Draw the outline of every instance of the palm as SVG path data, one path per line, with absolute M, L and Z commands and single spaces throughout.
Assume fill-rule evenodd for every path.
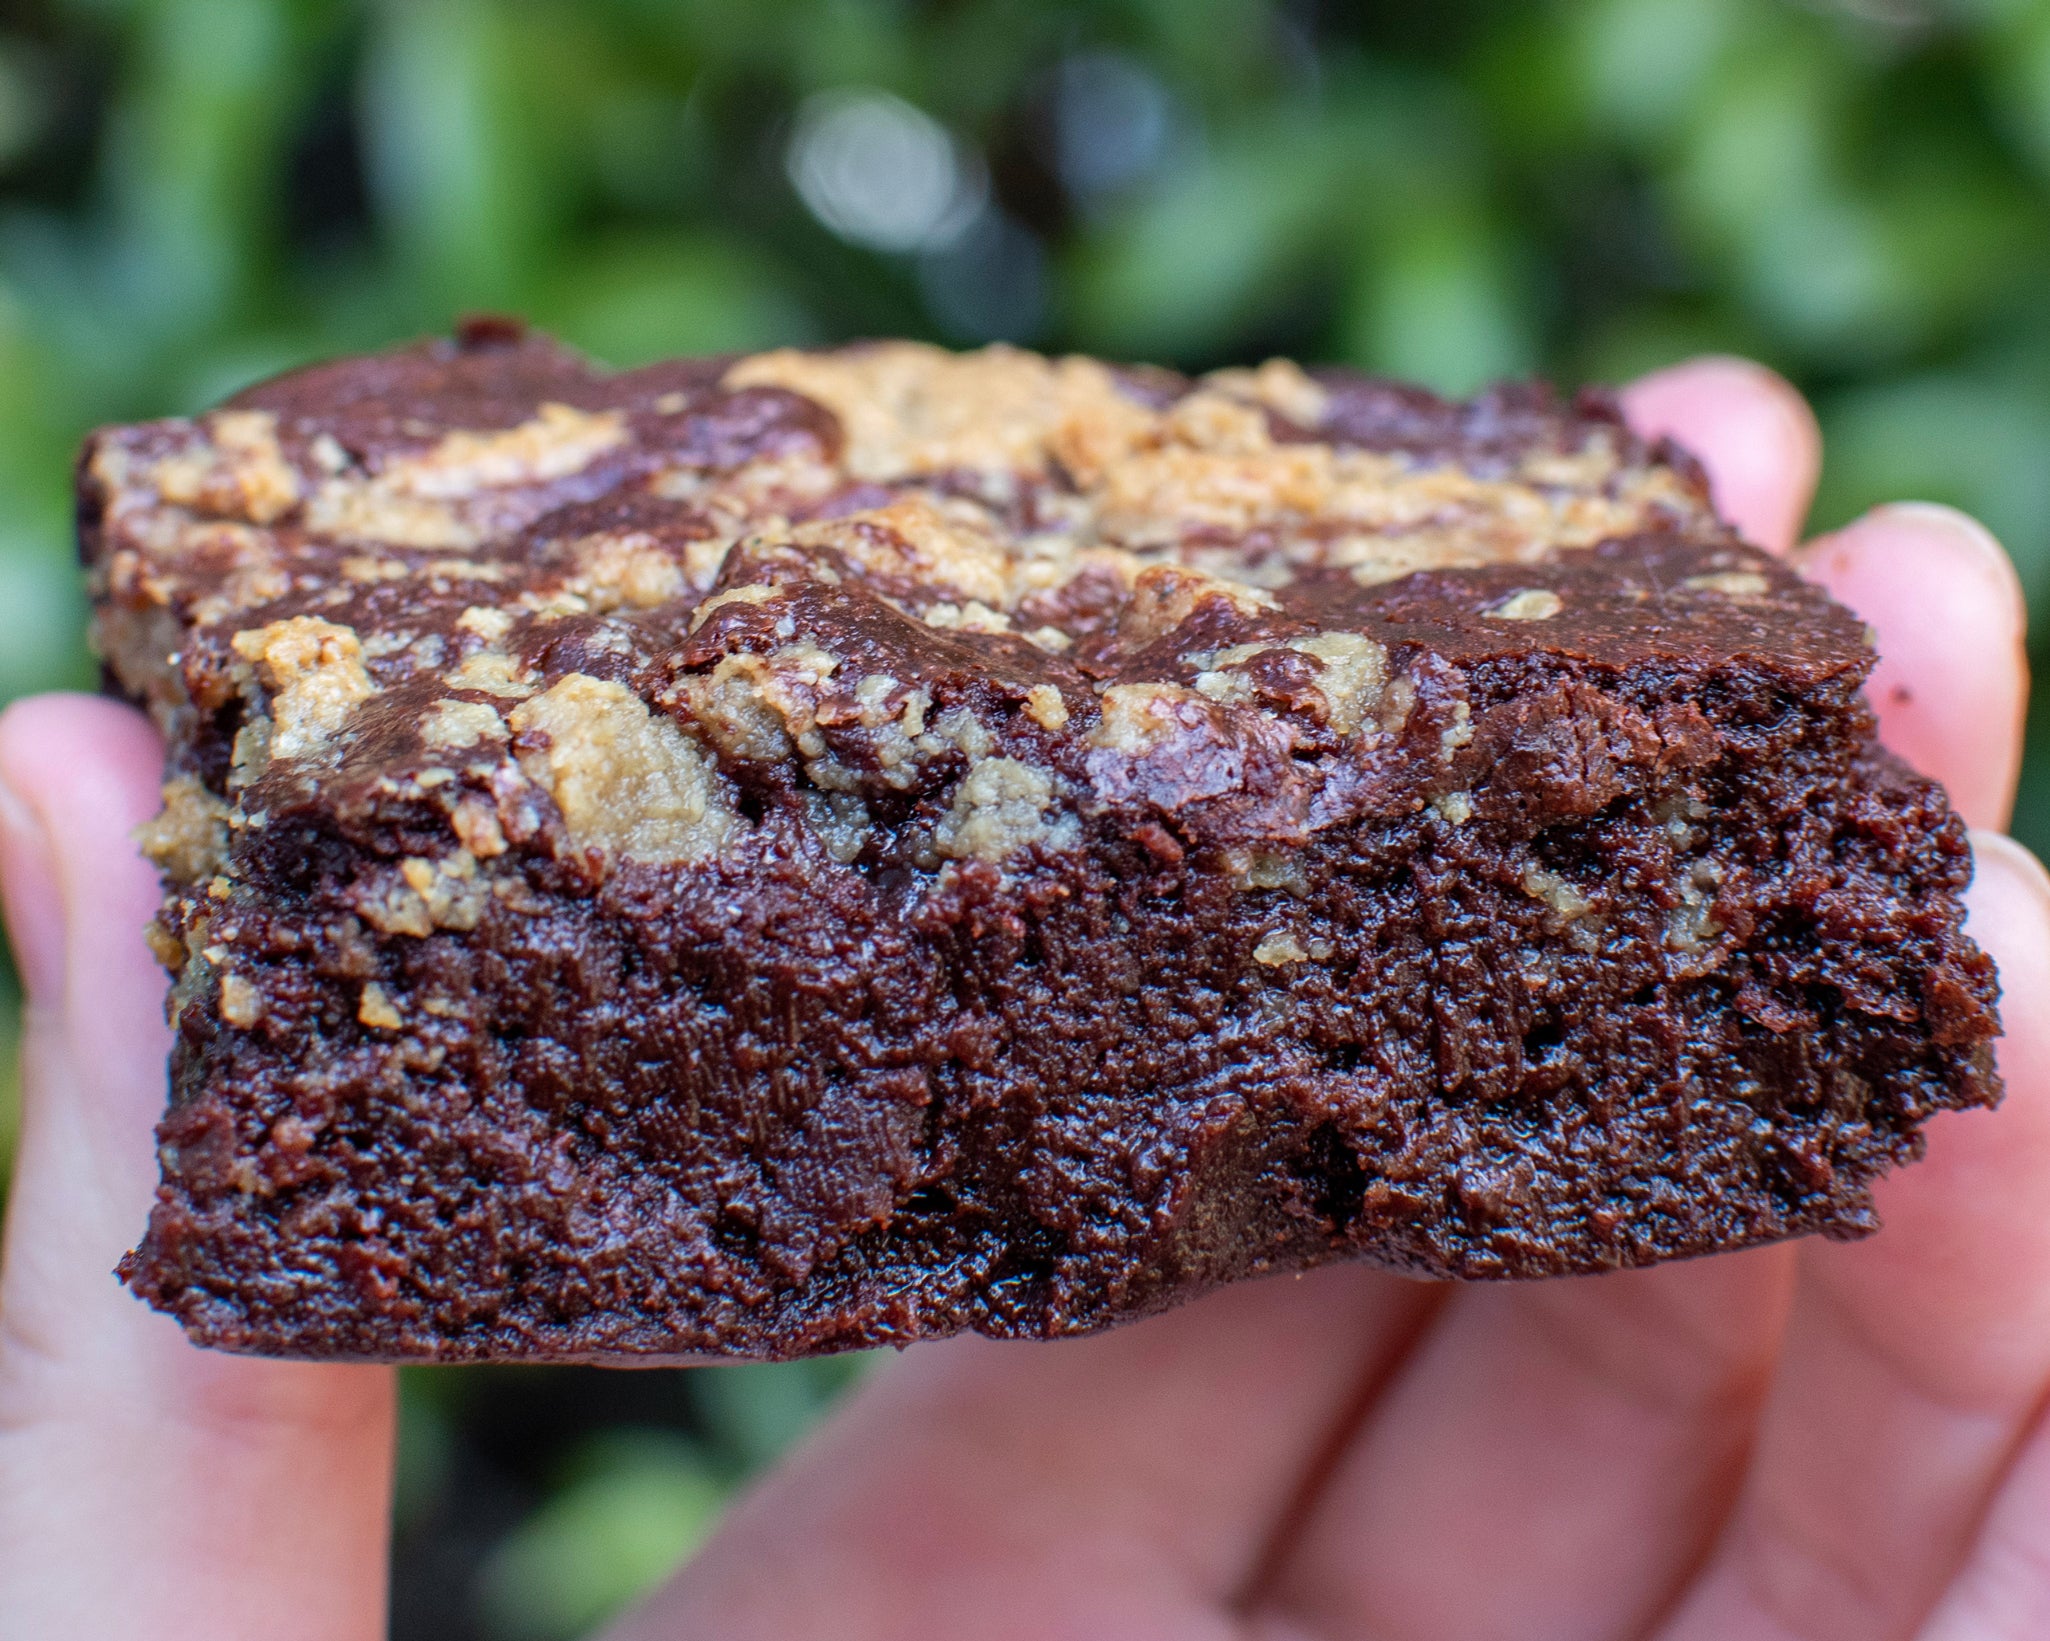
M 1433 1289 L 1354 1267 L 1242 1286 L 1155 1322 L 1056 1348 L 959 1341 L 910 1353 L 738 1510 L 703 1556 L 619 1632 L 620 1641 L 947 1638 L 1599 1638 L 1991 1641 L 2050 1633 L 2050 1436 L 2034 1432 L 2050 1359 L 2050 1033 L 2029 1006 L 2050 984 L 2050 883 L 2013 844 L 1982 837 L 1972 928 L 2003 964 L 2007 1108 L 1936 1125 L 1928 1162 L 1885 1183 L 1886 1234 L 1859 1245 L 1801 1244 L 1661 1270 L 1523 1287 Z M 377 1616 L 385 1374 L 236 1362 L 197 1353 L 98 1281 L 141 1215 L 150 1159 L 136 1132 L 160 1084 L 160 1033 L 138 1014 L 155 992 L 129 927 L 152 898 L 146 873 L 125 871 L 63 895 L 73 934 L 35 1086 L 0 1326 L 0 1626 L 10 1634 L 277 1635 L 270 1592 L 289 1590 L 305 1636 L 365 1641 Z M 1806 563 L 1876 626 L 1886 660 L 1873 691 L 1892 744 L 1947 783 L 1969 820 L 2001 825 L 2013 786 L 2024 683 L 2012 573 L 1949 516 L 1895 509 L 1811 550 Z M 1632 414 L 1703 451 L 1726 504 L 1755 538 L 1784 547 L 1805 509 L 1815 456 L 1802 411 L 1754 373 L 1700 365 L 1639 386 Z M 0 774 L 83 852 L 151 807 L 150 743 L 115 708 L 72 702 L 20 710 L 0 727 Z M 10 831 L 5 872 L 17 944 L 48 943 L 49 901 Z M 151 1420 L 231 1428 L 227 1444 L 149 1446 Z M 101 1580 L 111 1541 L 149 1605 Z M 123 1108 L 99 1128 L 65 1120 L 64 1102 Z M 121 980 L 82 989 L 94 955 Z M 23 1507 L 25 1472 L 43 1476 L 34 1511 Z M 190 1627 L 162 1622 L 166 1590 Z

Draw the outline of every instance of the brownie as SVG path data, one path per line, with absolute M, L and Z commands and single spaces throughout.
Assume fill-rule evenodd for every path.
M 606 371 L 505 321 L 282 377 L 201 416 L 101 431 L 80 465 L 81 535 L 111 682 L 151 711 L 169 746 L 163 814 L 142 835 L 168 886 L 149 941 L 171 974 L 175 1037 L 155 1211 L 121 1275 L 203 1344 L 286 1356 L 457 1361 L 782 1357 L 952 1334 L 1056 1337 L 1151 1313 L 1234 1278 L 1352 1258 L 1428 1278 L 1543 1278 L 1874 1227 L 1873 1178 L 1917 1154 L 1931 1113 L 1994 1102 L 1995 971 L 1961 930 L 1967 839 L 1939 789 L 1880 750 L 1861 688 L 1874 656 L 1858 621 L 1719 521 L 1693 461 L 1630 434 L 1609 397 L 1503 385 L 1461 404 L 1385 381 L 1276 363 L 1197 378 L 995 347 L 964 355 L 894 341 Z

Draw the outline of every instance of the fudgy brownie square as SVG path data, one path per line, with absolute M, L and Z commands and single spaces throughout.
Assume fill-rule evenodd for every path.
M 81 533 L 110 678 L 154 714 L 170 748 L 164 811 L 144 838 L 168 885 L 150 940 L 171 974 L 176 1037 L 157 1206 L 124 1277 L 205 1344 L 302 1356 L 460 1360 L 796 1354 L 945 1335 L 1058 1336 L 1141 1315 L 1237 1277 L 1351 1257 L 1440 1278 L 1545 1277 L 1872 1227 L 1871 1179 L 1916 1152 L 1931 1112 L 1992 1102 L 1995 974 L 1960 929 L 1969 853 L 1940 791 L 1881 752 L 1860 689 L 1873 655 L 1855 619 L 1720 523 L 1688 458 L 1631 436 L 1608 399 L 1509 385 L 1462 404 L 1382 381 L 1276 363 L 1196 379 L 996 348 L 962 356 L 904 342 L 668 364 L 615 375 L 499 321 L 442 341 L 296 372 L 200 417 L 102 431 L 80 465 Z

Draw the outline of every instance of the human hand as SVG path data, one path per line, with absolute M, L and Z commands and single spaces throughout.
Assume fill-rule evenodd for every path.
M 961 1340 L 915 1350 L 873 1379 L 818 1437 L 742 1502 L 699 1558 L 616 1632 L 616 1641 L 1103 1637 L 1120 1640 L 1489 1637 L 1682 1641 L 1986 1641 L 2050 1635 L 2050 1214 L 2050 1028 L 2033 1005 L 2050 992 L 2050 879 L 2017 845 L 1981 832 L 1971 931 L 1999 960 L 2006 993 L 2005 1108 L 1936 1122 L 1927 1161 L 1880 1186 L 1884 1233 L 1858 1245 L 1807 1242 L 1654 1270 L 1524 1286 L 1431 1288 L 1354 1266 L 1249 1284 L 1109 1336 L 1048 1347 Z M 140 1230 L 154 1169 L 147 1136 L 162 1097 L 161 982 L 138 937 L 157 892 L 125 835 L 155 808 L 157 745 L 133 714 L 105 702 L 54 697 L 0 718 L 0 884 L 30 1001 L 24 1127 L 0 1297 L 0 1632 L 32 1641 L 63 1636 L 364 1641 L 380 1632 L 392 1401 L 389 1371 L 256 1362 L 202 1353 L 116 1288 L 107 1271 Z M 2014 572 L 1984 532 L 1942 509 L 1890 508 L 1799 552 L 1798 562 L 1874 625 L 1883 657 L 1871 690 L 1889 743 L 1945 784 L 1974 826 L 2004 825 L 2017 773 L 2026 682 Z M 1784 384 L 1749 366 L 1706 360 L 1647 379 L 1627 396 L 1633 420 L 1702 454 L 1726 512 L 1761 544 L 1790 549 L 1819 460 L 1812 420 Z

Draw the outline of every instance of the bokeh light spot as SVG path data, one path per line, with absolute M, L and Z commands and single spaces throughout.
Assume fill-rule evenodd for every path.
M 907 252 L 946 244 L 959 236 L 980 210 L 989 193 L 986 170 L 978 157 L 924 111 L 885 91 L 865 88 L 841 88 L 815 95 L 801 105 L 785 155 L 788 177 L 810 211 L 828 229 L 850 243 L 885 252 Z

